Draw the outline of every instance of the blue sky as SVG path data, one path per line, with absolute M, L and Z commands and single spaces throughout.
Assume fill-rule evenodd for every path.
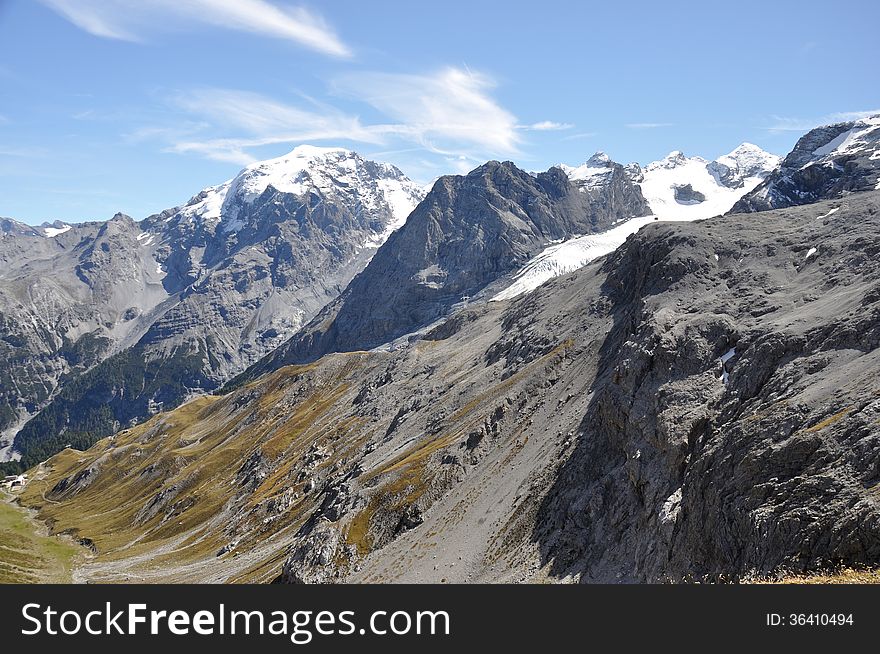
M 687 2 L 464 1 L 420 2 L 333 0 L 306 4 L 276 0 L 0 0 L 0 214 L 29 222 L 107 219 L 118 210 L 139 218 L 183 202 L 204 187 L 228 179 L 249 161 L 277 156 L 304 142 L 348 146 L 374 159 L 393 162 L 414 179 L 426 182 L 441 174 L 468 170 L 489 158 L 510 159 L 528 169 L 544 169 L 560 161 L 577 165 L 598 149 L 608 152 L 616 161 L 648 163 L 675 149 L 713 159 L 746 140 L 783 155 L 809 127 L 880 109 L 877 72 L 880 47 L 876 32 L 880 9 L 876 2 Z

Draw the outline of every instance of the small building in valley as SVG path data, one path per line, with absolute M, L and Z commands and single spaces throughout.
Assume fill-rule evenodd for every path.
M 26 482 L 26 475 L 18 475 L 6 476 L 3 480 L 2 485 L 5 487 L 10 489 L 24 486 Z

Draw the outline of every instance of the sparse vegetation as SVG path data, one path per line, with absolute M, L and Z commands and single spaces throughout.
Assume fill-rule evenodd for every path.
M 16 449 L 22 454 L 21 465 L 26 469 L 69 446 L 83 451 L 99 440 L 149 413 L 148 404 L 176 406 L 186 398 L 192 386 L 198 386 L 208 389 L 213 385 L 202 373 L 205 357 L 205 352 L 191 353 L 181 352 L 163 360 L 146 361 L 143 350 L 136 347 L 116 354 L 80 376 L 70 380 L 48 406 L 25 425 L 15 438 Z
M 762 584 L 812 584 L 880 584 L 880 569 L 865 569 L 844 568 L 834 571 L 801 575 L 783 575 L 782 577 L 748 582 Z
M 85 551 L 76 545 L 60 537 L 40 534 L 41 528 L 22 508 L 13 505 L 11 497 L 0 490 L 0 583 L 62 583 L 71 581 L 71 574 L 74 563 Z
M 808 428 L 806 431 L 811 433 L 819 431 L 834 424 L 854 410 L 855 408 L 851 407 L 843 410 L 832 415 L 813 426 Z

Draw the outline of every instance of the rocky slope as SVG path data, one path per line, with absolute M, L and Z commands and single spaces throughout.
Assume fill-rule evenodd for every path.
M 223 396 L 203 397 L 100 442 L 85 453 L 67 449 L 36 470 L 22 498 L 60 531 L 72 531 L 95 547 L 96 558 L 79 573 L 92 580 L 203 581 L 640 581 L 734 578 L 777 571 L 812 571 L 835 565 L 880 564 L 880 297 L 880 193 L 865 193 L 837 202 L 690 223 L 650 223 L 616 252 L 513 300 L 467 305 L 421 337 L 397 350 L 333 354 L 306 365 L 282 368 Z
M 361 274 L 357 275 L 343 293 L 312 320 L 303 330 L 237 380 L 237 384 L 287 364 L 313 361 L 326 353 L 371 349 L 427 326 L 446 315 L 456 305 L 475 300 L 494 283 L 522 266 L 549 243 L 579 235 L 604 231 L 616 224 L 647 212 L 648 208 L 641 194 L 621 166 L 604 159 L 601 172 L 588 183 L 583 177 L 573 181 L 560 167 L 532 176 L 509 162 L 489 162 L 465 176 L 443 176 L 401 229 L 392 235 Z
M 254 164 L 226 183 L 203 190 L 185 205 L 136 222 L 121 215 L 108 222 L 35 229 L 5 221 L 0 249 L 4 285 L 0 293 L 0 353 L 5 364 L 0 382 L 0 428 L 29 466 L 68 444 L 84 447 L 124 426 L 176 405 L 195 393 L 212 390 L 284 341 L 345 287 L 423 196 L 423 191 L 393 166 L 371 162 L 348 150 L 301 146 L 284 157 Z
M 559 166 L 578 190 L 590 197 L 591 207 L 595 211 L 604 211 L 617 218 L 611 225 L 623 218 L 647 215 L 652 212 L 637 183 L 641 180 L 641 172 L 637 164 L 623 165 L 613 161 L 605 152 L 596 152 L 583 164 L 577 167 L 571 167 L 563 164 Z M 621 215 L 619 207 L 628 207 L 628 213 Z
M 144 317 L 168 298 L 152 252 L 138 241 L 139 228 L 128 216 L 118 215 L 104 223 L 84 223 L 72 229 L 53 227 L 34 228 L 4 220 L 0 248 L 0 448 L 8 459 L 12 437 L 25 419 L 37 412 L 52 396 L 62 380 L 83 372 L 106 356 L 113 343 L 132 342 L 145 328 Z
M 806 204 L 826 199 L 841 198 L 851 192 L 880 189 L 880 115 L 868 118 L 819 127 L 804 135 L 778 168 L 756 188 L 736 203 L 732 211 L 739 212 L 758 211 Z

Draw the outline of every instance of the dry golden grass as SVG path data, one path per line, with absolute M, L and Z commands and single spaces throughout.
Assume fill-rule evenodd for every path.
M 821 421 L 815 425 L 805 430 L 811 433 L 817 432 L 835 423 L 847 415 L 854 410 L 854 407 L 850 407 L 839 412 Z
M 784 576 L 778 579 L 771 579 L 750 581 L 749 583 L 764 584 L 780 584 L 784 585 L 795 584 L 829 584 L 833 585 L 844 584 L 880 584 L 880 569 L 863 569 L 844 568 L 833 572 L 802 575 L 792 575 Z
M 106 569 L 115 581 L 129 573 L 145 581 L 196 580 L 198 570 L 210 569 L 219 578 L 234 582 L 267 582 L 279 574 L 290 540 L 322 500 L 319 493 L 305 492 L 306 483 L 328 469 L 336 471 L 356 460 L 365 444 L 385 428 L 358 413 L 353 400 L 369 370 L 382 356 L 364 353 L 333 355 L 311 365 L 286 367 L 227 395 L 202 397 L 99 442 L 85 452 L 67 450 L 50 459 L 33 477 L 21 499 L 57 531 L 93 540 L 97 553 L 88 567 L 103 581 Z M 369 488 L 366 506 L 341 523 L 347 540 L 362 556 L 376 546 L 378 518 L 397 515 L 414 504 L 423 504 L 436 489 L 428 460 L 438 452 L 459 442 L 468 431 L 479 427 L 511 388 L 528 378 L 526 371 L 547 365 L 566 351 L 567 341 L 488 391 L 478 385 L 447 419 L 448 427 L 439 434 L 422 434 L 401 452 L 396 452 L 364 474 L 360 483 Z M 97 471 L 90 484 L 73 492 L 51 493 L 58 482 L 91 468 Z M 254 453 L 260 453 L 260 477 L 248 478 L 246 491 L 238 472 Z M 163 502 L 153 513 L 145 510 L 159 497 Z M 231 551 L 227 547 L 233 539 L 237 546 Z
M 312 444 L 320 439 L 323 431 L 335 436 L 335 431 L 326 427 L 335 424 L 343 431 L 358 428 L 358 420 L 334 421 L 327 416 L 349 389 L 346 385 L 328 386 L 305 394 L 294 403 L 285 405 L 285 390 L 311 367 L 295 367 L 283 370 L 264 381 L 264 391 L 258 404 L 234 411 L 235 394 L 219 397 L 202 397 L 97 444 L 84 453 L 68 450 L 52 458 L 41 475 L 27 489 L 22 502 L 39 510 L 41 518 L 52 523 L 56 531 L 68 531 L 93 540 L 98 551 L 97 562 L 110 562 L 150 555 L 150 568 L 159 569 L 212 559 L 228 538 L 223 534 L 223 510 L 237 487 L 235 481 L 238 470 L 252 453 L 260 448 L 264 457 L 277 464 L 249 499 L 250 507 L 269 499 L 289 486 L 291 464 L 300 460 Z M 94 482 L 71 497 L 53 496 L 51 489 L 61 480 L 96 464 L 100 471 Z M 139 513 L 160 492 L 172 486 L 180 489 L 169 505 L 179 502 L 182 509 L 169 514 L 166 507 L 149 519 L 139 519 Z M 278 555 L 272 555 L 272 561 L 251 563 L 248 575 L 236 575 L 236 581 L 265 580 L 272 576 L 266 564 L 278 571 Z M 273 526 L 275 532 L 299 523 L 312 500 L 297 503 Z M 252 409 L 256 409 L 258 419 L 242 428 Z M 249 535 L 249 539 L 262 536 L 258 532 Z

